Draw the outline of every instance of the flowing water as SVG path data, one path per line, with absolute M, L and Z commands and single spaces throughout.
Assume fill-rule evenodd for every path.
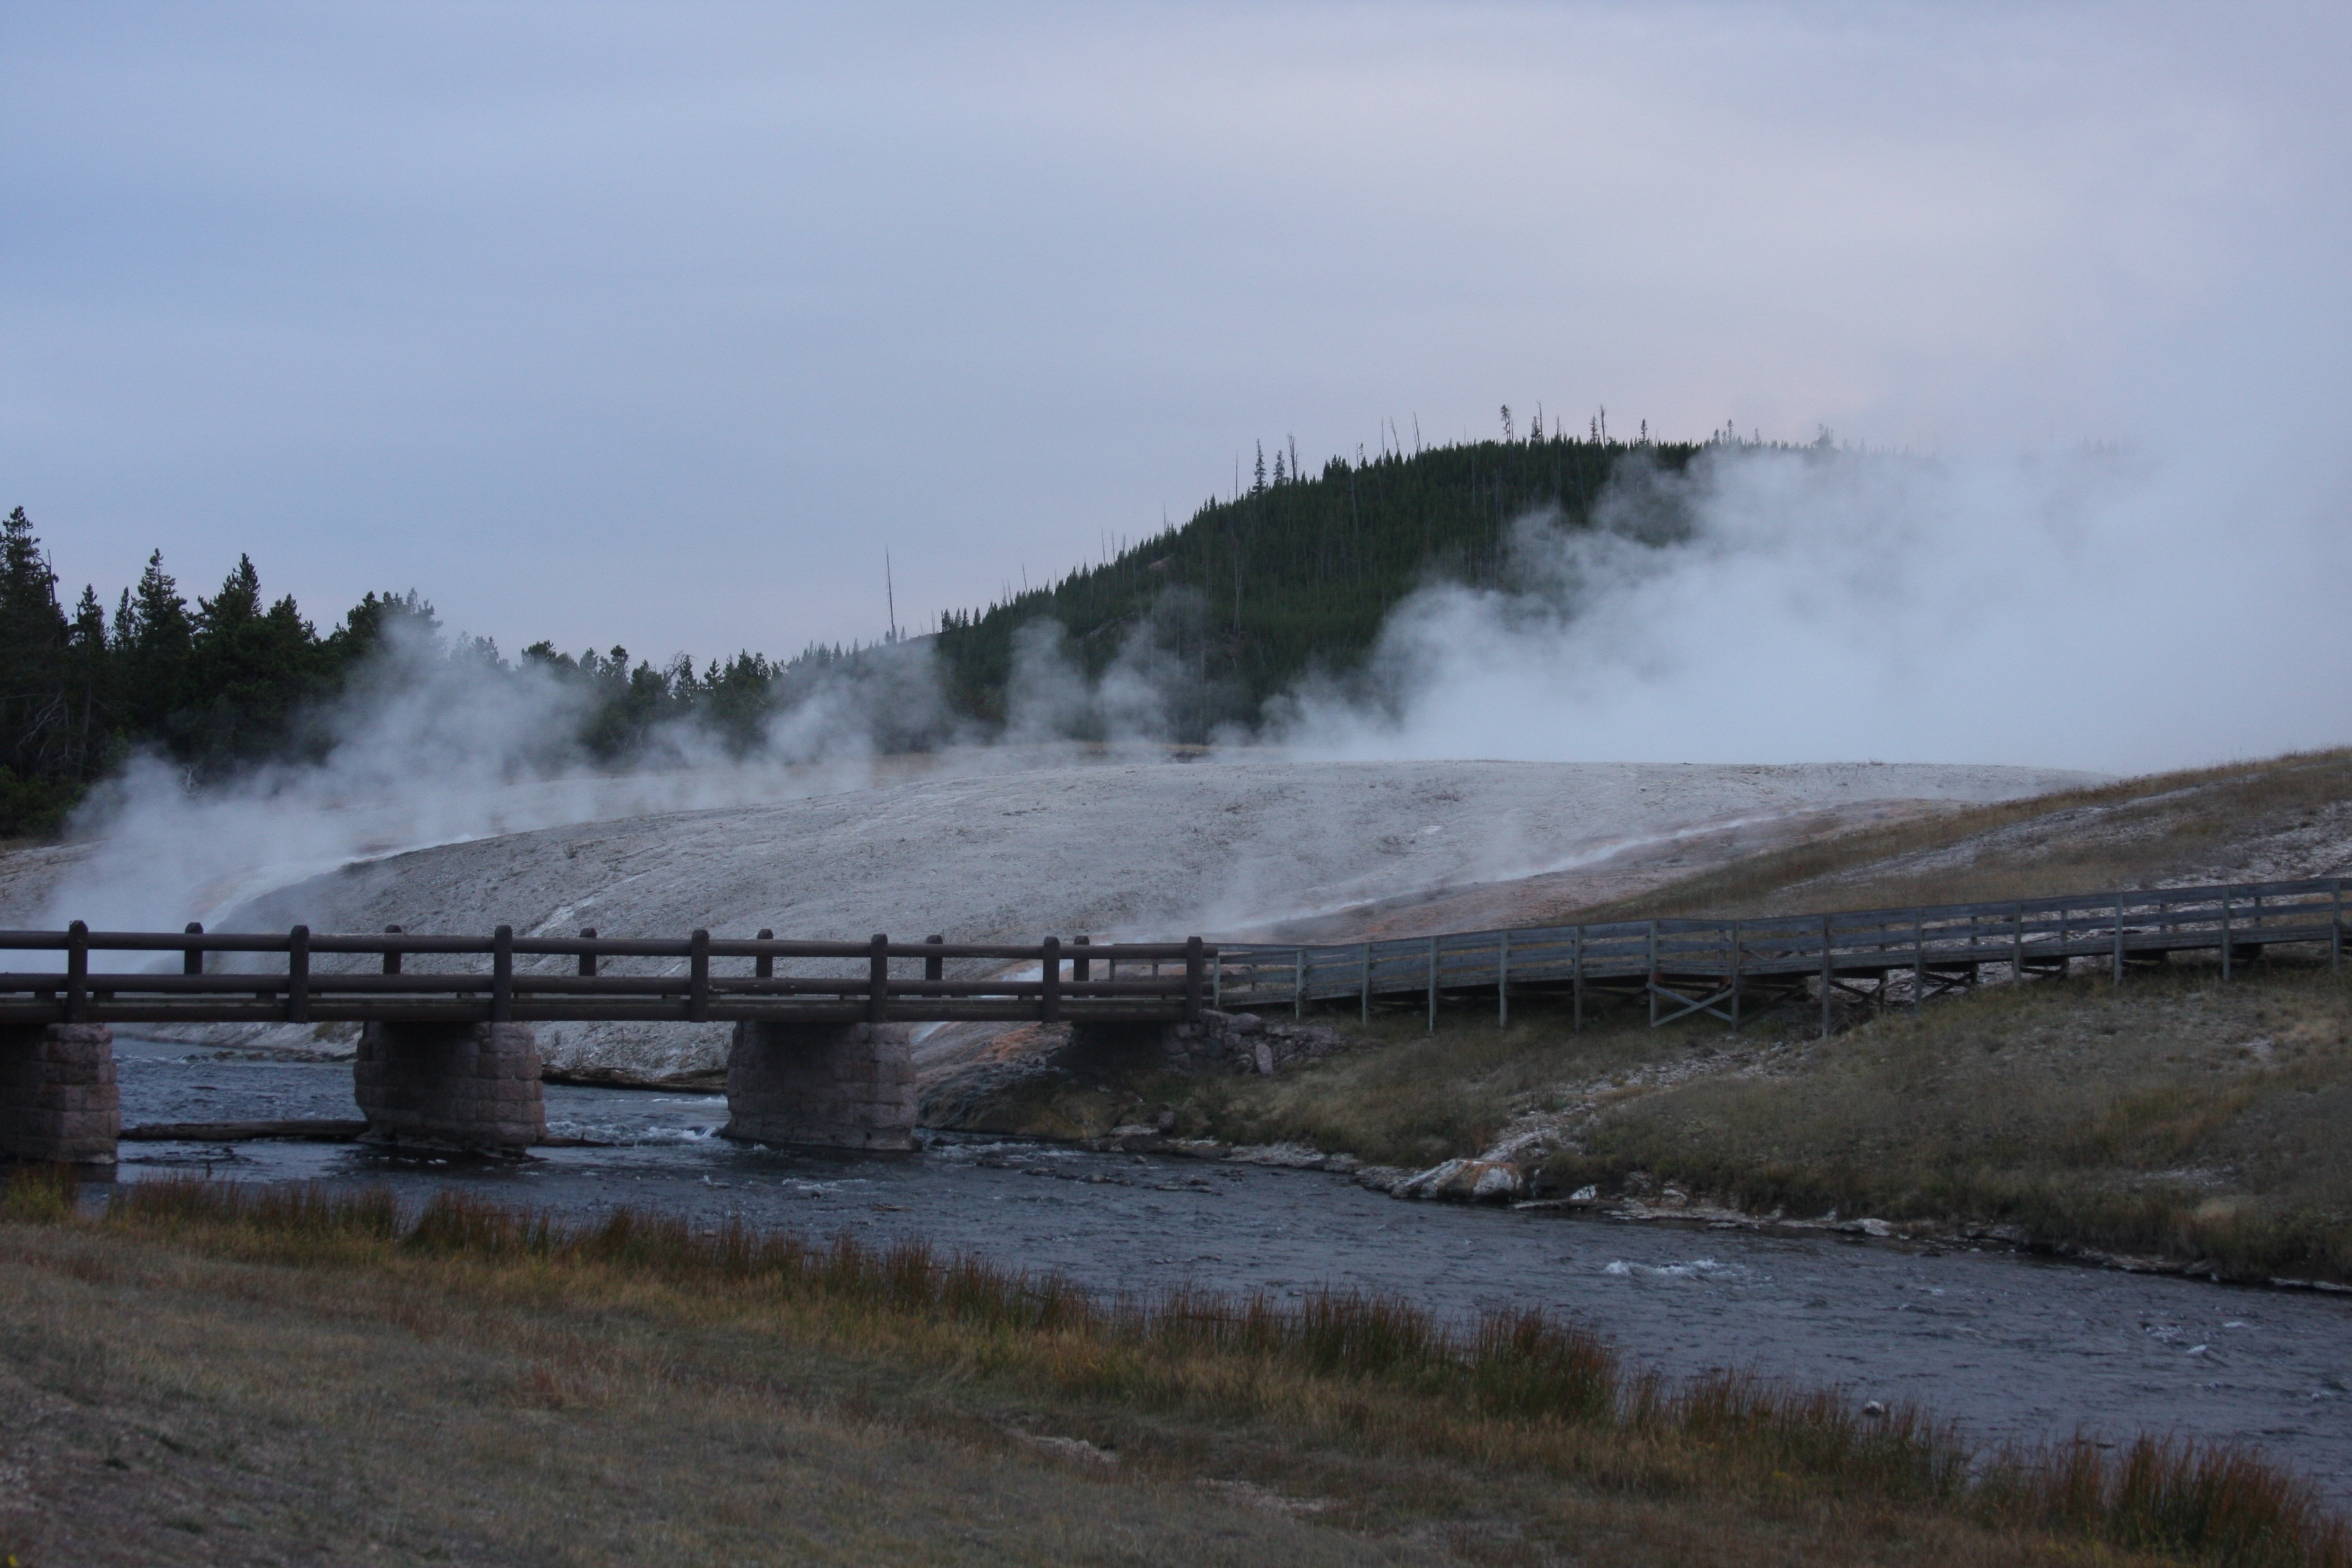
M 963 1139 L 941 1140 L 913 1159 L 826 1157 L 738 1146 L 714 1135 L 726 1114 L 722 1097 L 548 1087 L 549 1129 L 608 1145 L 541 1150 L 523 1161 L 420 1160 L 340 1143 L 124 1143 L 118 1181 L 202 1171 L 226 1179 L 387 1184 L 411 1201 L 453 1183 L 496 1200 L 585 1215 L 619 1203 L 882 1244 L 915 1235 L 1015 1268 L 1060 1271 L 1097 1290 L 1147 1289 L 1180 1283 L 1294 1296 L 1324 1286 L 1394 1292 L 1445 1314 L 1497 1305 L 1538 1305 L 1599 1329 L 1635 1360 L 1680 1374 L 1728 1364 L 1810 1384 L 1837 1383 L 1862 1398 L 1916 1401 L 1990 1438 L 2160 1431 L 2256 1443 L 2317 1479 L 2340 1506 L 2352 1505 L 2352 1298 L 2126 1274 L 1987 1251 L 1610 1221 L 1395 1201 L 1329 1174 Z M 117 1035 L 124 1123 L 354 1117 L 350 1065 L 247 1058 Z

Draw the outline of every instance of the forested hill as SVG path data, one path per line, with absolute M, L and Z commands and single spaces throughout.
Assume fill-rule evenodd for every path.
M 1617 442 L 1550 436 L 1388 453 L 1354 463 L 1334 457 L 1315 478 L 1297 479 L 1280 454 L 1270 475 L 1262 456 L 1247 493 L 1202 505 L 1192 518 L 1106 562 L 974 614 L 944 616 L 938 641 L 954 707 L 982 719 L 1003 720 L 1020 628 L 1047 619 L 1066 628 L 1069 654 L 1099 676 L 1140 626 L 1171 665 L 1192 672 L 1191 697 L 1173 717 L 1181 739 L 1202 740 L 1220 722 L 1255 721 L 1265 700 L 1316 666 L 1342 675 L 1361 662 L 1391 609 L 1433 574 L 1481 585 L 1497 583 L 1513 521 L 1534 509 L 1556 508 L 1567 527 L 1587 524 L 1618 465 L 1633 453 L 1664 469 L 1681 470 L 1701 448 L 1693 445 Z
M 466 679 L 512 680 L 559 692 L 571 729 L 544 763 L 628 766 L 657 755 L 681 734 L 740 753 L 778 746 L 778 719 L 820 690 L 851 689 L 827 711 L 861 726 L 864 742 L 891 752 L 988 733 L 1013 717 L 1007 695 L 1021 641 L 1059 626 L 1066 653 L 1097 678 L 1123 656 L 1145 666 L 1169 739 L 1203 741 L 1223 724 L 1254 725 L 1266 699 L 1314 668 L 1342 676 L 1360 663 L 1393 606 L 1433 576 L 1492 585 L 1501 580 L 1513 521 L 1536 509 L 1556 509 L 1566 527 L 1584 525 L 1623 463 L 1681 470 L 1700 447 L 1566 438 L 1555 434 L 1328 461 L 1315 478 L 1298 478 L 1286 450 L 1238 493 L 1103 563 L 979 611 L 942 616 L 936 637 L 848 649 L 812 646 L 784 662 L 747 651 L 698 668 L 684 654 L 659 667 L 616 647 L 572 656 L 536 643 L 509 664 L 487 639 L 443 637 L 430 605 L 415 592 L 368 595 L 322 634 L 288 597 L 267 598 L 255 563 L 242 556 L 215 595 L 187 600 L 157 553 L 110 609 L 93 586 L 68 604 L 23 508 L 0 520 L 0 836 L 55 831 L 91 784 L 142 751 L 172 761 L 192 783 L 328 752 L 341 732 L 338 712 L 362 682 L 417 678 L 421 666 L 376 657 L 404 624 L 404 646 L 463 667 Z M 1106 725 L 1105 704 L 1082 704 L 1053 721 L 1083 739 Z M 938 655 L 937 684 L 925 672 L 924 646 Z M 798 735 L 777 754 L 826 742 Z

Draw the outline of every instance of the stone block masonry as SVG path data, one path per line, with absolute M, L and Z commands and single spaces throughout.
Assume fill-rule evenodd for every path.
M 102 1024 L 0 1025 L 0 1155 L 26 1162 L 111 1163 L 115 1159 L 121 1120 L 110 1027 Z
M 539 1054 L 530 1025 L 383 1023 L 364 1026 L 354 1068 L 355 1099 L 369 1125 L 368 1141 L 473 1149 L 520 1149 L 543 1141 L 546 1131 Z
M 908 1030 L 902 1025 L 748 1023 L 738 1024 L 729 1059 L 727 1090 L 730 1118 L 722 1135 L 742 1141 L 882 1152 L 907 1152 L 914 1147 L 917 1100 Z

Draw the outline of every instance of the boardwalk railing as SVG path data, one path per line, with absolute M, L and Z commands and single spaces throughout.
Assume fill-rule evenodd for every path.
M 299 926 L 285 933 L 90 931 L 79 921 L 65 931 L 0 931 L 0 1024 L 402 1021 L 461 1023 L 579 1020 L 841 1022 L 942 1021 L 1144 1022 L 1193 1019 L 1204 1003 L 1211 953 L 1197 937 L 1178 943 L 959 944 L 942 941 L 841 942 L 717 938 L 703 931 L 672 940 L 520 936 L 505 926 L 486 938 L 415 934 L 321 934 Z M 948 963 L 980 960 L 990 973 L 948 978 Z
M 1912 1003 L 1974 984 L 1988 968 L 2019 978 L 2095 963 L 2115 973 L 2182 952 L 2216 953 L 2222 978 L 2276 945 L 2321 949 L 2340 968 L 2347 932 L 2342 878 L 1727 921 L 1665 920 L 1508 929 L 1351 944 L 1087 943 L 985 944 L 778 941 L 765 930 L 753 938 L 617 939 L 581 936 L 367 934 L 89 931 L 0 931 L 0 1024 L 70 1023 L 700 1021 L 1170 1021 L 1195 1019 L 1202 1007 L 1303 1009 L 1313 1003 L 1423 997 L 1433 1024 L 1441 995 L 1492 991 L 1503 1023 L 1515 994 L 1544 993 L 1568 1001 L 1576 1027 L 1592 1005 L 1644 1002 L 1653 1025 L 1705 1014 L 1738 1026 L 1759 1012 L 1818 1003 L 1825 1032 L 1841 1000 L 1880 1005 L 1900 986 Z M 982 972 L 947 977 L 948 963 Z
M 1504 1023 L 1515 991 L 1566 995 L 1579 1028 L 1590 1004 L 1645 1000 L 1654 1026 L 1700 1013 L 1738 1026 L 1761 1009 L 1819 1002 L 1824 1033 L 1839 999 L 1882 1004 L 1899 976 L 1912 1003 L 1973 984 L 1988 967 L 2016 976 L 2063 973 L 2080 962 L 2105 964 L 2118 980 L 2133 964 L 2161 963 L 2173 952 L 2215 952 L 2223 978 L 2274 945 L 2319 947 L 2340 968 L 2346 942 L 2345 879 L 2326 879 L 2121 891 L 2018 900 L 1728 921 L 1679 919 L 1497 930 L 1350 944 L 1221 944 L 1212 968 L 1211 1004 L 1221 1008 L 1305 1007 L 1306 1003 L 1355 1000 L 1367 1018 L 1375 998 L 1425 997 L 1433 1027 L 1441 994 L 1492 991 Z

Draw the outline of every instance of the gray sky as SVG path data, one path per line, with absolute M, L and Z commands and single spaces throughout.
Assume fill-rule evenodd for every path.
M 1293 435 L 1310 459 L 1371 443 L 1383 418 L 1436 439 L 1494 431 L 1497 404 L 1694 437 L 1717 426 L 1953 449 L 2204 443 L 2235 455 L 2198 478 L 2223 539 L 2246 504 L 2339 527 L 2344 514 L 2351 12 L 2342 6 L 2043 4 L 1001 6 L 105 5 L 80 0 L 0 9 L 7 110 L 0 144 L 0 503 L 28 507 L 68 583 L 113 593 L 159 544 L 187 590 L 209 592 L 241 549 L 323 622 L 369 588 L 422 588 L 454 626 L 498 637 L 709 655 L 878 634 L 887 545 L 906 623 L 1042 578 L 1227 488 L 1236 453 Z

